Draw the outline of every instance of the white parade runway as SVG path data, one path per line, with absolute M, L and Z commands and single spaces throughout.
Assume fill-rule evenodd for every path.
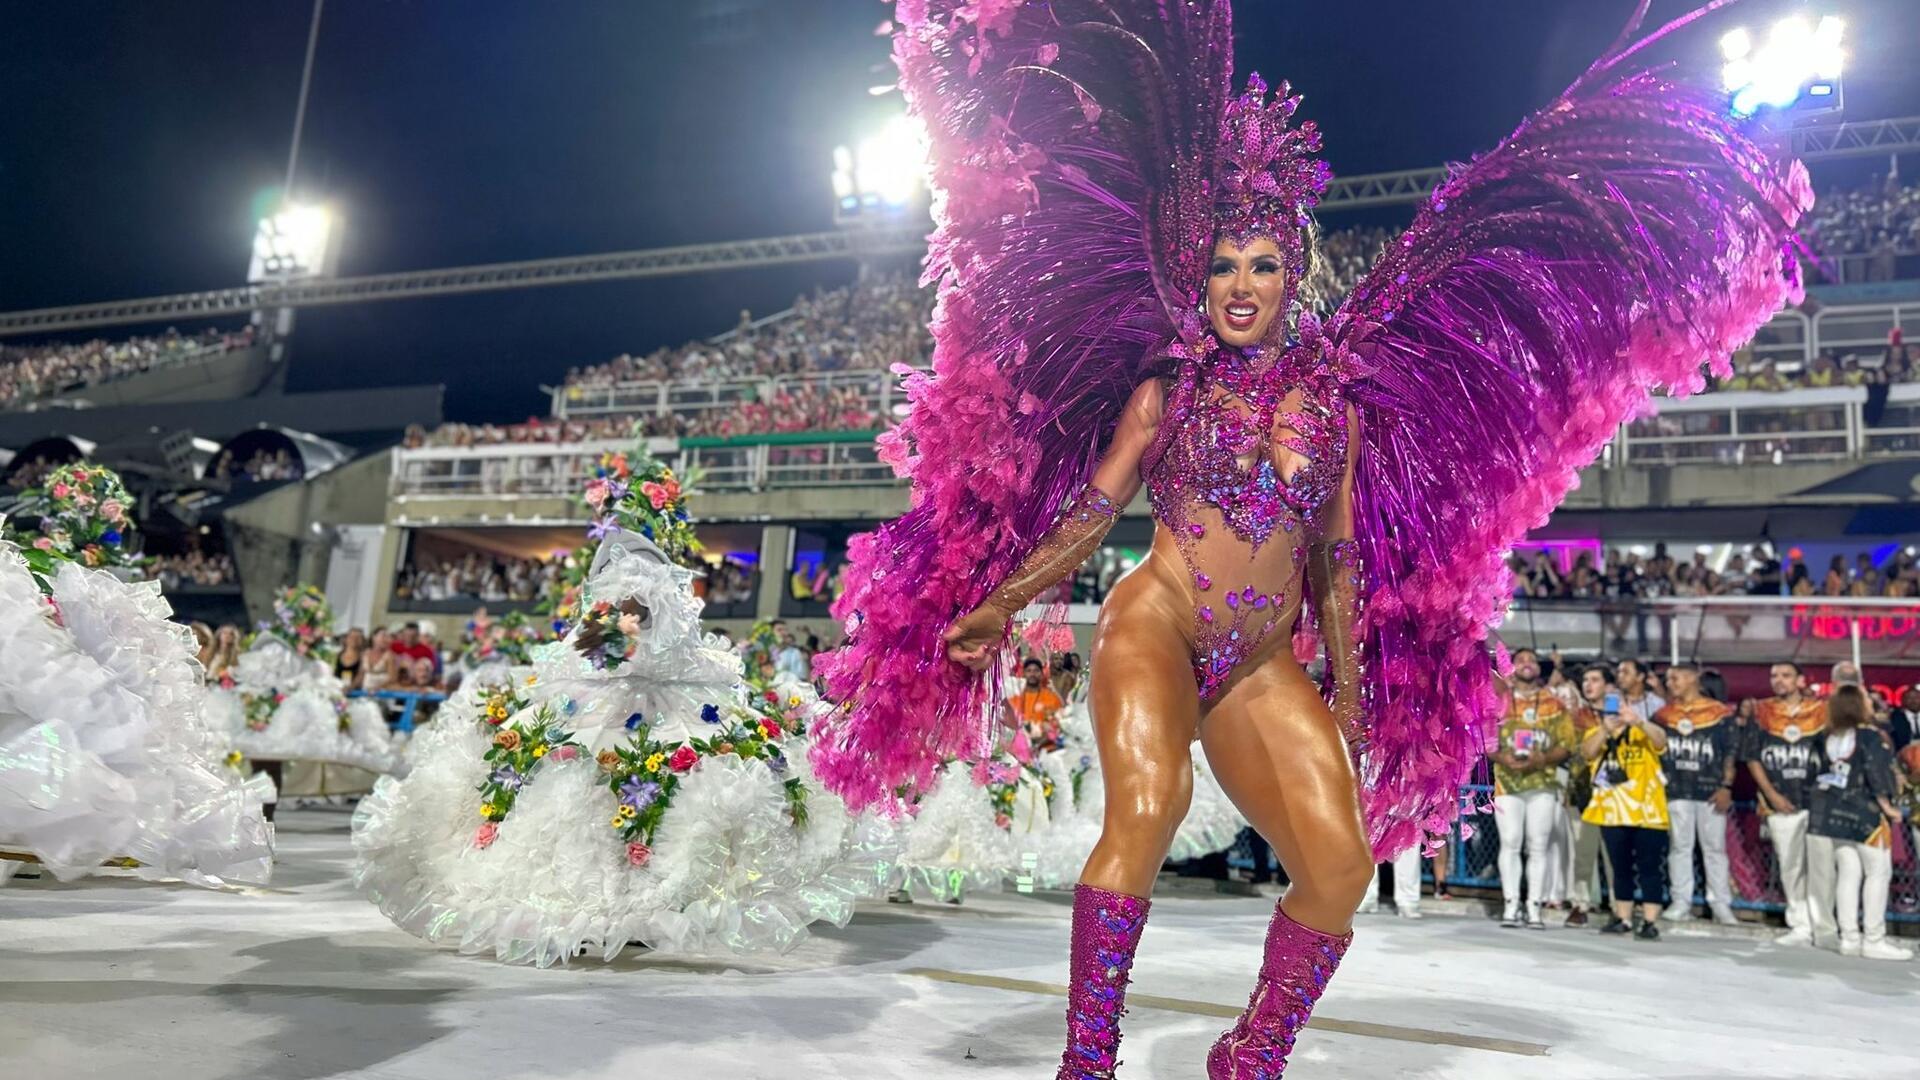
M 271 889 L 218 893 L 117 879 L 72 886 L 18 880 L 0 890 L 0 1076 L 52 1080 L 304 1080 L 324 1077 L 408 1080 L 830 1078 L 1052 1077 L 1062 1038 L 1061 1004 L 1050 989 L 1064 973 L 1067 896 L 984 896 L 961 907 L 866 905 L 845 931 L 824 930 L 790 955 L 741 963 L 654 960 L 636 949 L 617 960 L 539 972 L 429 947 L 395 929 L 351 889 L 346 813 L 310 811 L 282 815 L 279 879 Z M 1602 938 L 1591 931 L 1504 931 L 1483 919 L 1435 916 L 1413 923 L 1385 914 L 1360 918 L 1355 946 L 1297 1053 L 1289 1078 L 1879 1078 L 1914 1075 L 1920 965 L 1853 961 L 1750 939 L 1673 933 L 1656 945 Z M 1245 999 L 1270 901 L 1166 890 L 1142 943 L 1121 1076 L 1198 1079 L 1206 1046 Z

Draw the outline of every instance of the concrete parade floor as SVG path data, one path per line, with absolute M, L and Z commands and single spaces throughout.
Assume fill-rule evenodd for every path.
M 311 811 L 282 814 L 278 874 L 272 888 L 215 892 L 122 879 L 61 885 L 47 878 L 0 886 L 0 1076 L 49 1080 L 305 1080 L 324 1077 L 435 1080 L 730 1078 L 1050 1078 L 1060 1055 L 1068 896 L 985 895 L 955 906 L 866 904 L 845 930 L 824 929 L 788 956 L 729 961 L 671 961 L 631 949 L 610 965 L 591 960 L 540 972 L 434 948 L 398 931 L 352 890 L 346 813 Z M 1355 945 L 1296 1053 L 1288 1078 L 1879 1078 L 1917 1075 L 1920 964 L 1877 963 L 1682 929 L 1653 944 L 1603 938 L 1591 931 L 1504 931 L 1485 919 L 1435 916 L 1415 923 L 1384 914 L 1360 917 Z M 1245 1000 L 1271 901 L 1168 889 L 1156 905 L 1137 967 L 1121 1077 L 1198 1079 L 1207 1045 Z

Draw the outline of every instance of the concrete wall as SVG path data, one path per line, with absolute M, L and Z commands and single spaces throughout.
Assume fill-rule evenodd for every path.
M 391 471 L 391 453 L 378 453 L 351 462 L 312 480 L 288 484 L 225 512 L 226 531 L 244 589 L 244 598 L 251 616 L 258 618 L 271 607 L 273 596 L 284 586 L 300 583 L 324 584 L 328 570 L 331 541 L 314 526 L 384 524 L 388 514 L 387 478 Z

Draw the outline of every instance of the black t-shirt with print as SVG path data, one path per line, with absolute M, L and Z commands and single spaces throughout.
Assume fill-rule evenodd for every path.
M 1833 760 L 1828 751 L 1828 735 L 1806 740 L 1814 744 L 1819 770 L 1809 798 L 1809 831 L 1814 835 L 1855 842 L 1866 842 L 1884 822 L 1877 800 L 1882 797 L 1892 802 L 1895 792 L 1893 755 L 1876 731 L 1864 728 L 1856 730 L 1853 751 L 1843 760 Z
M 1700 699 L 1686 704 L 1670 702 L 1656 714 L 1655 719 L 1665 731 L 1668 744 L 1663 763 L 1667 773 L 1667 796 L 1669 800 L 1707 801 L 1723 785 L 1726 764 L 1734 754 L 1736 726 L 1725 705 L 1709 699 Z
M 1740 755 L 1741 761 L 1758 761 L 1774 787 L 1798 809 L 1806 810 L 1808 796 L 1818 771 L 1814 743 L 1825 732 L 1825 703 L 1808 697 L 1791 704 L 1778 697 L 1757 701 L 1754 722 L 1747 725 Z

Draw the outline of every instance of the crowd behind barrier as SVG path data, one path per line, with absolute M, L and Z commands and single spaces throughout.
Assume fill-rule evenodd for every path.
M 185 335 L 170 329 L 161 335 L 108 341 L 101 339 L 70 343 L 64 342 L 26 346 L 0 345 L 0 409 L 15 408 L 35 400 L 141 374 L 150 370 L 247 347 L 254 343 L 254 330 L 249 326 L 237 331 L 207 330 Z

